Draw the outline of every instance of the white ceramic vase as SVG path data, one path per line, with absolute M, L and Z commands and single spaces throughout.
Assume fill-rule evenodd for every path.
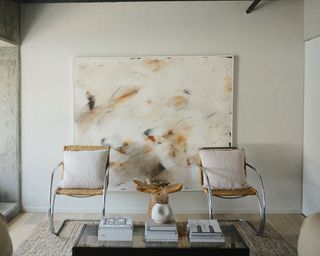
M 166 223 L 172 220 L 173 214 L 172 209 L 169 204 L 163 204 L 157 203 L 152 207 L 151 218 L 157 223 Z

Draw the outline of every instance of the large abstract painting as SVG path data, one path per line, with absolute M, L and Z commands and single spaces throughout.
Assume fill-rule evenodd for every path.
M 133 180 L 162 179 L 172 182 L 180 182 L 184 184 L 184 190 L 200 190 L 199 178 L 196 166 L 198 148 L 206 146 L 229 146 L 232 141 L 233 79 L 233 56 L 174 56 L 170 57 L 78 57 L 74 58 L 74 144 L 108 144 L 112 147 L 110 159 L 111 164 L 110 181 L 110 190 L 134 190 Z

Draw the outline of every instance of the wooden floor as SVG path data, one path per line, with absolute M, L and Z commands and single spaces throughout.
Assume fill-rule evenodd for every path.
M 29 236 L 34 227 L 36 227 L 39 223 L 47 220 L 47 215 L 44 213 L 21 213 L 9 223 L 9 230 L 11 238 L 13 242 L 14 250 L 18 248 L 21 243 Z M 299 214 L 267 214 L 267 222 L 273 226 L 286 240 L 296 248 L 297 244 L 297 241 L 301 225 L 305 217 Z M 229 219 L 242 219 L 250 221 L 258 220 L 258 216 L 251 214 L 241 214 L 237 215 L 233 214 L 219 214 L 215 216 L 220 220 Z M 57 219 L 71 218 L 94 219 L 99 219 L 100 215 L 96 214 L 69 214 L 57 214 Z M 208 216 L 204 214 L 193 214 L 187 215 L 177 214 L 176 219 L 181 221 L 190 218 L 205 218 Z M 133 215 L 132 217 L 137 221 L 141 220 L 141 221 L 145 220 L 146 216 L 141 214 L 142 215 Z

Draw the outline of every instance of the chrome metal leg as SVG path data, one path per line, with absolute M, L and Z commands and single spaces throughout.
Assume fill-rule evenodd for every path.
M 105 214 L 106 200 L 106 192 L 104 188 L 103 195 L 102 199 L 103 201 L 103 202 L 102 206 L 103 204 L 102 214 L 102 218 L 105 218 Z
M 260 220 L 260 224 L 257 234 L 258 236 L 262 236 L 264 231 L 265 225 L 265 203 L 262 204 L 261 199 L 258 193 L 256 194 L 259 206 Z
M 209 219 L 213 219 L 213 199 L 212 194 L 208 192 L 207 200 L 208 200 L 209 217 Z
M 54 207 L 56 195 L 56 193 L 54 193 L 52 198 L 51 199 L 50 206 L 48 212 L 49 224 L 49 228 L 51 233 L 58 236 L 62 228 L 67 220 L 67 219 L 62 222 L 59 226 L 55 232 L 54 223 Z
M 50 197 L 52 196 L 50 194 L 49 205 L 48 216 L 49 224 L 49 228 L 51 233 L 54 234 L 54 230 L 53 217 L 53 205 L 54 197 Z
M 256 195 L 258 203 L 259 209 L 259 211 L 260 221 L 258 230 L 256 230 L 254 226 L 246 220 L 240 219 L 240 221 L 246 223 L 253 233 L 254 233 L 259 236 L 262 236 L 264 232 L 265 224 L 265 205 L 261 199 L 258 193 Z

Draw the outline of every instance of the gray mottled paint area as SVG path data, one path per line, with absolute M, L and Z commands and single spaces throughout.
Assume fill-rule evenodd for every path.
M 14 0 L 0 0 L 0 38 L 2 38 L 13 43 L 18 44 L 19 44 L 20 25 L 20 7 L 18 3 L 13 1 Z
M 15 202 L 19 202 L 19 52 L 18 47 L 9 47 L 7 48 L 0 48 L 0 201 Z

